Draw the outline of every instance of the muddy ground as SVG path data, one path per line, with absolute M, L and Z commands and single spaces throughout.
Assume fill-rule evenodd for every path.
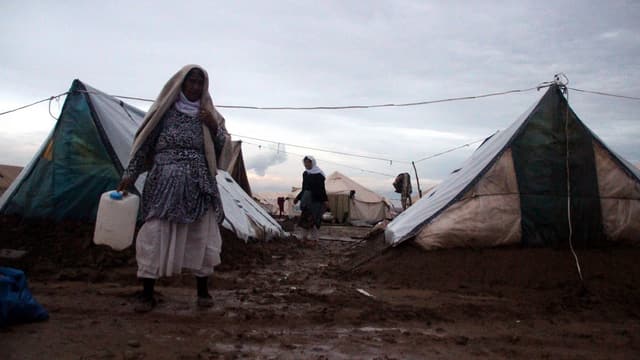
M 455 359 L 480 358 L 520 358 L 581 359 L 640 358 L 640 251 L 636 249 L 579 250 L 586 287 L 578 280 L 574 260 L 566 250 L 529 249 L 453 250 L 426 253 L 410 244 L 381 254 L 352 270 L 353 265 L 369 258 L 375 243 L 358 241 L 367 229 L 324 226 L 318 246 L 305 246 L 292 240 L 246 245 L 226 235 L 222 263 L 212 280 L 212 294 L 217 302 L 212 309 L 200 310 L 195 307 L 194 281 L 187 275 L 161 281 L 158 287 L 160 304 L 152 313 L 140 315 L 132 311 L 138 286 L 131 252 L 116 253 L 91 245 L 91 227 L 71 223 L 61 224 L 24 222 L 14 219 L 0 220 L 0 248 L 19 248 L 30 251 L 24 259 L 3 264 L 27 268 L 33 294 L 52 314 L 48 322 L 15 326 L 0 330 L 0 359 L 156 359 L 299 358 L 322 359 L 360 358 L 391 359 L 432 358 Z

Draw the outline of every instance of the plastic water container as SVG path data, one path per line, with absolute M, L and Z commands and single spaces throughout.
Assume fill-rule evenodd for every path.
M 132 245 L 140 200 L 137 195 L 129 193 L 125 196 L 121 192 L 115 191 L 110 191 L 102 194 L 100 199 L 97 216 L 93 240 L 95 244 L 102 244 L 107 245 L 116 250 L 123 250 Z

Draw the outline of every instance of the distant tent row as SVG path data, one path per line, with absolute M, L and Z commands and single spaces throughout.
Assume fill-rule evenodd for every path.
M 100 194 L 116 187 L 127 164 L 134 136 L 144 116 L 144 112 L 118 99 L 101 92 L 75 79 L 67 97 L 56 125 L 34 157 L 0 198 L 0 214 L 15 214 L 30 218 L 94 220 Z M 223 226 L 245 241 L 251 238 L 269 239 L 286 235 L 279 224 L 252 199 L 240 143 L 232 143 L 231 159 L 222 159 L 221 167 L 229 171 L 220 170 L 217 177 L 226 216 Z M 141 192 L 145 179 L 142 175 L 136 184 L 137 191 Z
M 483 247 L 514 244 L 529 246 L 566 246 L 571 232 L 574 246 L 591 246 L 608 242 L 640 245 L 640 170 L 614 152 L 586 126 L 570 108 L 558 85 L 552 85 L 538 102 L 508 128 L 485 141 L 463 165 L 411 207 L 394 219 L 387 227 L 385 233 L 386 242 L 395 245 L 411 239 L 426 249 L 461 247 Z
M 348 223 L 358 225 L 373 225 L 391 216 L 391 205 L 388 200 L 343 174 L 339 172 L 334 172 L 326 178 L 325 185 L 329 201 L 329 207 L 336 223 Z M 300 215 L 299 206 L 294 206 L 293 201 L 300 192 L 300 188 L 294 187 L 290 193 L 274 192 L 264 192 L 254 194 L 254 198 L 272 215 L 279 215 L 279 210 L 277 199 L 284 198 L 285 202 L 283 215 L 290 217 Z
M 388 200 L 339 172 L 334 172 L 326 178 L 325 185 L 328 197 L 329 207 L 336 223 L 347 223 L 355 225 L 373 225 L 391 216 L 391 205 Z M 254 198 L 270 213 L 276 215 L 280 213 L 277 200 L 280 196 L 285 199 L 284 215 L 290 217 L 300 215 L 300 207 L 293 204 L 295 198 L 300 192 L 300 187 L 294 187 L 290 193 L 267 192 L 254 194 Z

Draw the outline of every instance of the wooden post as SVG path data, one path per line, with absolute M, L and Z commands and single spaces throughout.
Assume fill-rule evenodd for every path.
M 422 191 L 421 191 L 419 179 L 416 167 L 414 161 L 412 161 L 412 166 L 413 166 L 416 178 L 417 186 L 418 190 L 419 198 L 422 198 Z

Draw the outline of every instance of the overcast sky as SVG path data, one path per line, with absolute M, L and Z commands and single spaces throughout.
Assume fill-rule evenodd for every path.
M 210 71 L 212 96 L 217 104 L 273 106 L 284 105 L 304 106 L 404 102 L 480 94 L 535 86 L 559 72 L 566 73 L 573 87 L 640 96 L 640 1 L 201 1 L 22 1 L 0 1 L 0 111 L 66 91 L 75 77 L 107 93 L 154 98 L 168 78 L 184 64 L 197 62 Z M 542 95 L 539 91 L 505 96 L 408 108 L 335 111 L 275 112 L 221 109 L 231 133 L 400 160 L 415 160 L 483 137 L 506 127 Z M 570 103 L 581 119 L 627 160 L 640 161 L 640 102 L 595 96 L 571 92 Z M 0 163 L 25 165 L 55 123 L 44 104 L 0 118 Z M 244 152 L 254 190 L 287 190 L 300 183 L 302 168 L 299 156 L 284 154 L 245 143 Z M 391 179 L 332 163 L 392 174 L 410 170 L 407 164 L 357 159 L 288 147 L 287 152 L 316 155 L 326 173 L 338 170 L 382 193 L 391 191 Z M 442 179 L 472 153 L 473 147 L 420 163 L 418 169 L 424 183 Z M 149 104 L 132 103 L 146 110 Z

